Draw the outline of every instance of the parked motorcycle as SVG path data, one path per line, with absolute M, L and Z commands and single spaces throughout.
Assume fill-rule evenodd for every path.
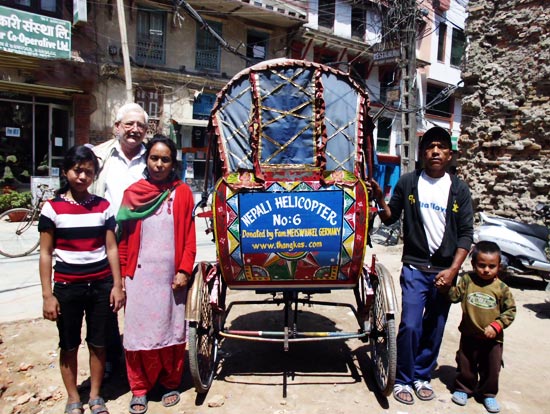
M 486 240 L 496 242 L 502 251 L 502 264 L 504 269 L 520 275 L 539 275 L 545 280 L 550 280 L 550 268 L 549 251 L 550 229 L 548 225 L 550 221 L 550 205 L 539 204 L 535 210 L 535 215 L 543 220 L 546 225 L 534 224 L 529 224 L 518 221 L 495 216 L 489 216 L 482 212 L 479 213 L 481 221 L 480 225 L 474 233 L 474 242 Z M 550 282 L 545 289 L 550 291 Z

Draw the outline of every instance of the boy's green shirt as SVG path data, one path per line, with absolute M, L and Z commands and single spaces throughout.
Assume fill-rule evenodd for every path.
M 490 281 L 483 280 L 476 275 L 467 273 L 460 278 L 456 286 L 451 287 L 448 293 L 449 299 L 454 303 L 461 302 L 463 315 L 459 328 L 462 334 L 469 336 L 484 338 L 484 329 L 494 321 L 502 328 L 495 339 L 499 342 L 503 342 L 503 329 L 509 326 L 514 320 L 516 313 L 516 307 L 514 299 L 509 288 L 504 282 L 497 278 Z

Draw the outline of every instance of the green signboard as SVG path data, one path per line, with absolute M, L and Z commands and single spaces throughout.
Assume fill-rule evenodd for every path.
M 17 10 L 2 6 L 0 6 L 0 50 L 2 51 L 48 59 L 71 59 L 71 23 L 67 21 L 40 15 Z

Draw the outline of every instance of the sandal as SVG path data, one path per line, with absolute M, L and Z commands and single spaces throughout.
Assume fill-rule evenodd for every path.
M 88 405 L 92 413 L 93 414 L 109 414 L 109 412 L 102 397 L 97 397 L 97 398 L 90 400 L 89 399 Z
M 146 395 L 140 396 L 138 396 L 132 395 L 129 406 L 129 412 L 132 414 L 142 414 L 146 413 L 148 408 L 148 404 Z M 144 408 L 134 408 L 137 406 L 141 406 Z
M 67 414 L 74 414 L 73 411 L 78 410 L 79 410 L 79 414 L 83 414 L 84 412 L 84 410 L 82 402 L 76 402 L 72 403 L 68 403 L 66 404 L 64 413 Z
M 396 400 L 404 404 L 409 405 L 414 404 L 413 391 L 409 385 L 401 384 L 395 384 L 393 390 L 393 395 Z
M 451 400 L 456 404 L 462 406 L 466 406 L 468 397 L 467 393 L 460 391 L 455 391 L 452 395 L 452 396 Z
M 163 395 L 161 400 L 164 407 L 170 407 L 175 405 L 179 403 L 180 399 L 180 395 L 178 391 L 173 390 L 168 392 Z M 172 401 L 166 401 L 170 399 L 171 398 L 169 397 L 177 397 Z
M 500 407 L 495 397 L 488 397 L 483 399 L 483 404 L 486 410 L 490 413 L 499 413 L 500 411 Z
M 435 398 L 435 392 L 434 392 L 432 387 L 428 381 L 415 380 L 414 383 L 414 387 L 415 393 L 417 397 L 418 398 L 423 401 L 427 401 L 431 400 Z

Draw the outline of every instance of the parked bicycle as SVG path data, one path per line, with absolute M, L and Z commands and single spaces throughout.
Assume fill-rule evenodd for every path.
M 402 240 L 402 233 L 401 220 L 398 220 L 394 223 L 388 226 L 382 223 L 379 216 L 376 208 L 371 208 L 369 227 L 369 240 L 377 244 L 385 246 L 391 246 L 399 244 Z
M 55 189 L 51 188 L 46 184 L 41 184 L 37 186 L 36 195 L 31 208 L 12 208 L 0 214 L 0 254 L 11 258 L 20 257 L 28 255 L 37 249 L 39 245 L 38 221 L 41 209 L 44 201 L 53 197 Z

